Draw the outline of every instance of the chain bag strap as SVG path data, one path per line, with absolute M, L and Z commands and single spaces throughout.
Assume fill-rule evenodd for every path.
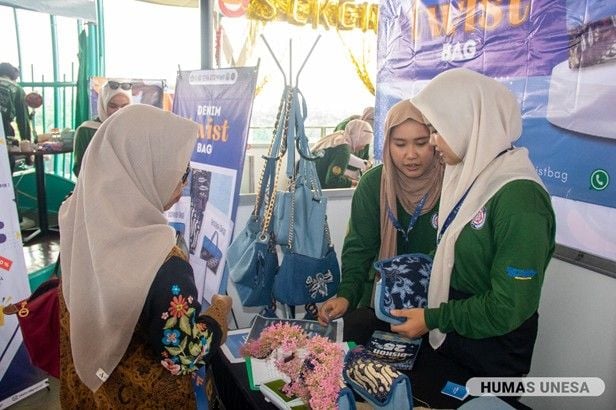
M 234 283 L 244 306 L 261 306 L 271 304 L 273 281 L 278 269 L 278 259 L 274 244 L 271 240 L 271 231 L 270 226 L 276 198 L 275 195 L 282 156 L 286 149 L 286 144 L 282 139 L 288 127 L 291 104 L 291 96 L 290 89 L 286 88 L 282 96 L 268 156 L 264 156 L 265 162 L 261 174 L 254 208 L 245 228 L 238 234 L 229 247 L 228 256 L 229 276 Z

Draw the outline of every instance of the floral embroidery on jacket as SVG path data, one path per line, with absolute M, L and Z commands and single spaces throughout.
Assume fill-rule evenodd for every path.
M 161 365 L 174 375 L 180 375 L 193 373 L 199 367 L 204 364 L 203 357 L 209 352 L 212 339 L 212 333 L 208 328 L 206 324 L 196 321 L 198 313 L 195 308 L 190 306 L 194 299 L 191 295 L 185 298 L 179 293 L 180 287 L 174 284 L 171 288 L 172 297 L 168 310 L 162 313 L 161 318 L 165 323 L 162 334 L 162 342 L 165 350 L 161 354 Z

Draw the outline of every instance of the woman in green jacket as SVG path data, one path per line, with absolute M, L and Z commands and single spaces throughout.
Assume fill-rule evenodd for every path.
M 127 82 L 119 82 L 111 80 L 102 86 L 98 98 L 97 105 L 98 117 L 93 120 L 88 120 L 82 123 L 76 130 L 74 140 L 74 158 L 73 173 L 78 177 L 80 171 L 84 154 L 89 144 L 100 125 L 104 121 L 120 109 L 132 103 L 132 84 Z
M 502 83 L 467 69 L 451 69 L 437 76 L 411 101 L 422 113 L 432 128 L 431 141 L 447 164 L 440 203 L 438 241 L 428 291 L 428 307 L 390 312 L 406 319 L 403 324 L 392 326 L 392 331 L 413 338 L 429 333 L 429 344 L 425 343 L 413 370 L 413 394 L 436 407 L 447 407 L 460 402 L 444 403 L 440 391 L 448 379 L 464 385 L 470 377 L 521 377 L 529 373 L 538 324 L 538 308 L 545 270 L 553 254 L 555 243 L 555 221 L 550 198 L 524 148 L 515 148 L 512 144 L 521 136 L 522 124 L 520 110 L 515 97 Z M 449 369 L 446 373 L 437 369 Z
M 322 189 L 356 187 L 362 172 L 368 169 L 370 165 L 369 158 L 369 145 L 373 137 L 373 130 L 368 122 L 360 120 L 351 120 L 343 131 L 338 131 L 323 138 L 312 147 L 312 152 L 316 154 L 322 153 L 321 157 L 316 160 L 316 167 Z

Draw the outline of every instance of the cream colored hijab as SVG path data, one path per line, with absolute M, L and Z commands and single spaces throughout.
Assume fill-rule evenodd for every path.
M 362 113 L 360 119 L 367 122 L 374 128 L 374 117 L 375 111 L 374 107 L 366 107 Z
M 371 126 L 368 122 L 361 120 L 351 120 L 346 126 L 344 130 L 336 132 L 325 137 L 320 140 L 313 146 L 312 151 L 314 152 L 337 146 L 344 144 L 348 144 L 352 153 L 355 153 L 364 148 L 367 144 L 371 143 L 373 136 L 373 130 Z
M 62 204 L 59 214 L 63 295 L 70 314 L 70 334 L 72 355 L 78 376 L 92 391 L 96 391 L 114 370 L 127 349 L 154 277 L 175 243 L 173 229 L 167 225 L 163 209 L 185 171 L 198 135 L 198 124 L 153 107 L 144 105 L 132 105 L 120 111 L 102 124 L 86 151 L 83 168 L 72 196 Z
M 110 88 L 108 83 L 105 83 L 101 89 L 97 102 L 98 117 L 102 123 L 110 116 L 106 110 L 110 100 L 115 96 L 119 94 L 122 94 L 128 97 L 129 104 L 132 104 L 132 90 L 124 90 L 120 87 L 114 90 Z
M 453 166 L 446 166 L 439 208 L 439 229 L 462 196 L 472 186 L 457 215 L 445 232 L 436 250 L 428 293 L 428 308 L 436 308 L 448 300 L 451 274 L 455 255 L 455 242 L 460 232 L 490 198 L 508 182 L 519 179 L 532 180 L 543 186 L 524 148 L 511 149 L 512 143 L 518 139 L 522 130 L 520 110 L 515 97 L 506 87 L 497 81 L 467 69 L 458 68 L 449 70 L 437 76 L 415 97 L 411 100 L 463 162 Z M 446 335 L 438 330 L 431 330 L 430 343 L 435 349 L 441 345 Z M 498 156 L 502 152 L 509 149 L 505 154 Z
M 381 178 L 380 205 L 381 246 L 379 254 L 380 259 L 390 258 L 397 254 L 397 237 L 396 230 L 387 215 L 388 207 L 397 218 L 397 199 L 408 214 L 412 214 L 423 196 L 429 194 L 420 214 L 425 214 L 435 206 L 440 194 L 444 166 L 441 163 L 437 155 L 433 156 L 432 164 L 425 174 L 420 177 L 411 179 L 398 170 L 393 163 L 389 147 L 389 140 L 392 129 L 408 120 L 412 120 L 424 124 L 423 115 L 413 106 L 409 100 L 403 100 L 394 105 L 388 112 L 385 123 L 385 132 L 383 150 L 383 169 Z

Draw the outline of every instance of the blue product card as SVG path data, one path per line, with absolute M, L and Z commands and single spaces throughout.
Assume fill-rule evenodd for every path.
M 469 394 L 465 386 L 464 386 L 448 381 L 441 391 L 441 393 L 455 398 L 462 401 L 466 398 Z

